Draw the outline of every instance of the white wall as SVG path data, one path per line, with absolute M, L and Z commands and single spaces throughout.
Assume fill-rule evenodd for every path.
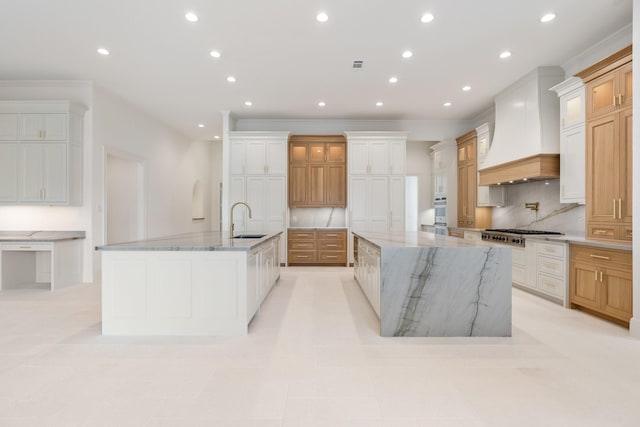
M 139 163 L 134 160 L 126 159 L 111 154 L 107 154 L 106 182 L 107 204 L 108 209 L 105 214 L 107 218 L 105 242 L 111 244 L 138 240 L 142 237 L 139 228 L 139 199 L 142 195 L 138 185 Z
M 433 194 L 432 187 L 432 169 L 433 163 L 430 154 L 431 152 L 430 147 L 434 142 L 408 140 L 406 146 L 406 175 L 411 176 L 417 176 L 418 184 L 418 220 L 421 221 L 426 212 L 432 205 Z
M 211 172 L 212 176 L 211 201 L 212 199 L 211 208 L 211 230 L 220 230 L 220 223 L 221 219 L 220 212 L 221 207 L 220 202 L 220 185 L 222 182 L 222 141 L 215 141 L 211 143 Z
M 94 220 L 93 225 L 94 245 L 104 244 L 103 226 L 104 178 L 105 147 L 129 154 L 144 161 L 146 171 L 146 237 L 150 238 L 188 232 L 211 230 L 211 217 L 207 218 L 203 221 L 193 221 L 191 215 L 193 187 L 196 180 L 200 180 L 204 187 L 205 201 L 205 212 L 211 212 L 211 181 L 211 143 L 207 141 L 193 142 L 131 104 L 99 87 L 94 88 L 94 150 L 95 154 L 93 163 L 94 179 L 93 191 L 94 197 Z M 95 270 L 99 269 L 99 253 L 94 256 Z

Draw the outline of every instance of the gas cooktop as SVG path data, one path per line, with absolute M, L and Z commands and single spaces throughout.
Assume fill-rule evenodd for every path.
M 511 234 L 532 235 L 562 235 L 565 233 L 558 232 L 538 230 L 514 229 L 485 229 L 485 231 L 490 232 L 507 233 Z
M 505 244 L 514 246 L 525 247 L 525 240 L 524 235 L 564 235 L 560 232 L 536 230 L 516 229 L 486 229 L 481 233 L 482 240 Z

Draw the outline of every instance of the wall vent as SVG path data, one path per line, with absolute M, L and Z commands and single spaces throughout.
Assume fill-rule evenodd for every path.
M 364 61 L 360 60 L 354 60 L 353 63 L 352 68 L 355 69 L 362 69 Z

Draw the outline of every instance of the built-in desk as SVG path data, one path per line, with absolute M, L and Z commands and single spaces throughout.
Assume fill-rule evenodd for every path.
M 85 237 L 85 231 L 0 231 L 0 290 L 17 289 L 28 287 L 41 287 L 45 289 L 53 290 L 72 285 L 82 283 L 82 268 L 83 264 L 82 241 Z

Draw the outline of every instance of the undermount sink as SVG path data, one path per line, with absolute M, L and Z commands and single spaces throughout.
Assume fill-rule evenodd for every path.
M 266 236 L 266 234 L 239 234 L 241 235 L 237 235 L 233 236 L 233 239 L 256 239 L 261 238 Z

